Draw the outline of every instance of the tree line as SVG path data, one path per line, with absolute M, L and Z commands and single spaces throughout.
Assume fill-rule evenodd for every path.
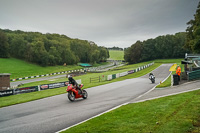
M 39 65 L 46 66 L 51 65 L 49 66 L 58 65 L 63 65 L 65 62 L 68 66 L 69 65 L 75 64 L 79 62 L 88 63 L 94 63 L 99 62 L 105 60 L 110 57 L 109 56 L 109 52 L 107 48 L 98 46 L 93 42 L 85 40 L 76 39 L 72 39 L 66 36 L 67 35 L 52 34 L 46 33 L 48 34 L 44 34 L 37 32 L 26 32 L 18 30 L 14 31 L 13 31 L 6 29 L 7 30 L 0 29 L 0 58 L 5 58 L 12 57 L 20 59 L 39 64 Z
M 131 63 L 135 63 L 157 59 L 178 58 L 184 58 L 185 53 L 190 51 L 184 49 L 186 34 L 185 32 L 181 32 L 179 33 L 174 34 L 176 35 L 172 35 L 158 36 L 157 38 L 153 39 L 149 39 L 145 41 L 141 42 L 142 41 L 138 41 L 130 47 L 126 49 L 125 48 L 124 57 L 125 61 Z
M 200 54 L 200 2 L 199 2 L 197 7 L 196 14 L 194 14 L 194 19 L 190 20 L 187 24 L 188 26 L 186 30 L 186 32 L 187 34 L 185 47 L 189 49 L 191 51 L 196 54 Z
M 117 47 L 116 46 L 108 48 L 108 50 L 116 50 L 123 51 L 123 48 Z
M 188 26 L 185 32 L 176 33 L 175 35 L 170 35 L 160 36 L 154 39 L 149 39 L 145 41 L 141 42 L 142 41 L 138 41 L 134 44 L 130 47 L 123 50 L 125 51 L 124 57 L 125 61 L 129 62 L 130 63 L 137 63 L 143 61 L 147 61 L 156 59 L 175 58 L 184 58 L 185 53 L 187 53 L 200 54 L 200 2 L 199 2 L 197 7 L 196 14 L 194 14 L 194 19 L 190 20 L 187 24 Z

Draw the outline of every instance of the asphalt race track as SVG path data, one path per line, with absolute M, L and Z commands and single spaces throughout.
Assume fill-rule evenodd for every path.
M 50 76 L 40 78 L 36 78 L 32 79 L 24 80 L 12 82 L 10 82 L 11 87 L 12 86 L 16 86 L 20 84 L 24 84 L 34 82 L 45 80 L 48 80 L 57 78 L 66 77 L 66 74 L 60 74 L 62 75 Z
M 169 69 L 172 64 L 164 64 L 159 67 L 153 71 L 156 78 L 156 83 L 152 84 L 148 78 L 148 75 L 143 76 L 138 78 L 130 79 L 90 88 L 87 89 L 88 95 L 88 99 L 84 100 L 81 99 L 74 102 L 71 102 L 68 100 L 67 93 L 65 94 L 59 95 L 30 102 L 11 106 L 2 108 L 0 108 L 0 133 L 46 133 L 52 133 L 63 129 L 101 113 L 105 111 L 134 99 L 141 95 L 150 90 L 157 84 L 164 79 L 170 74 Z

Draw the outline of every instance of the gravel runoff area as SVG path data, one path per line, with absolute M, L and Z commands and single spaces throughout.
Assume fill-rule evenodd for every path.
M 155 88 L 155 87 L 146 93 L 138 97 L 133 100 L 132 100 L 128 103 L 134 103 L 141 102 L 145 101 L 159 98 L 169 96 L 178 94 L 182 93 L 196 90 L 200 89 L 200 80 L 196 80 L 196 81 L 187 82 L 180 85 L 168 87 L 162 88 Z

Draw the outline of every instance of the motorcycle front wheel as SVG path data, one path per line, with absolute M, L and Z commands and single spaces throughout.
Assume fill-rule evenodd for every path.
M 86 90 L 82 90 L 83 94 L 82 98 L 83 96 L 83 99 L 87 99 L 88 95 Z
M 72 92 L 68 92 L 68 98 L 70 101 L 74 101 L 75 100 L 75 96 L 73 92 L 71 91 Z

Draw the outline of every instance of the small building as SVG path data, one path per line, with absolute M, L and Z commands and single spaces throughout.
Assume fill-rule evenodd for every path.
M 12 74 L 6 73 L 0 73 L 0 90 L 8 90 L 6 89 L 10 88 L 10 75 Z
M 88 63 L 79 63 L 77 64 L 83 67 L 92 67 L 92 65 Z

